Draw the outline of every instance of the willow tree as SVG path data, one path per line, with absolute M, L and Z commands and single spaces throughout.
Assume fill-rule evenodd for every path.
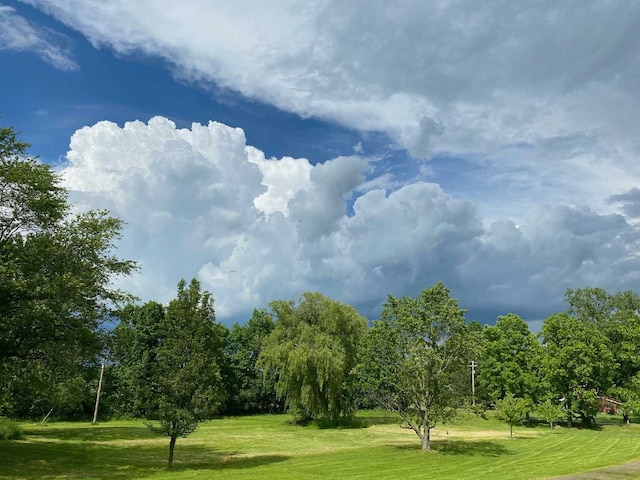
M 425 290 L 416 298 L 407 297 L 397 298 L 389 296 L 380 318 L 367 333 L 363 345 L 360 371 L 361 379 L 373 401 L 385 408 L 398 413 L 421 440 L 423 450 L 430 450 L 430 431 L 439 422 L 445 421 L 453 415 L 461 397 L 459 377 L 466 369 L 468 344 L 463 310 L 458 307 L 457 300 L 450 297 L 448 288 L 439 283 Z
M 295 414 L 298 420 L 317 419 L 338 422 L 350 418 L 354 411 L 354 386 L 359 342 L 366 329 L 366 320 L 352 307 L 328 298 L 319 293 L 306 292 L 296 301 L 273 301 L 269 306 L 276 323 L 274 330 L 263 343 L 259 362 L 265 368 L 265 374 L 275 378 L 277 394 L 284 399 L 289 410 Z

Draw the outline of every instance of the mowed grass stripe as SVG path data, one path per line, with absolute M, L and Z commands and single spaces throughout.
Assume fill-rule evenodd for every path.
M 313 479 L 317 478 L 392 479 L 449 479 L 472 478 L 511 479 L 542 478 L 594 469 L 640 458 L 640 427 L 606 426 L 599 431 L 592 430 L 533 428 L 520 427 L 514 430 L 515 439 L 508 439 L 508 427 L 494 419 L 485 421 L 465 415 L 453 424 L 434 431 L 434 452 L 421 453 L 418 438 L 406 428 L 401 428 L 398 419 L 380 412 L 367 412 L 359 418 L 368 428 L 322 429 L 312 425 L 305 427 L 292 425 L 288 415 L 272 415 L 226 418 L 205 423 L 190 438 L 177 440 L 174 472 L 164 470 L 168 445 L 167 438 L 156 437 L 138 421 L 108 422 L 97 426 L 69 423 L 57 423 L 44 427 L 26 425 L 26 439 L 18 442 L 3 442 L 4 459 L 0 464 L 0 478 L 12 479 L 51 478 L 122 479 L 134 478 L 175 479 L 207 478 L 226 479 Z

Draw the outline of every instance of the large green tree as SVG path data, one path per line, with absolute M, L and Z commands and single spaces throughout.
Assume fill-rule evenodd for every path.
M 154 410 L 151 415 L 155 422 L 149 424 L 151 430 L 170 437 L 168 468 L 172 467 L 176 438 L 189 436 L 201 422 L 211 418 L 218 409 L 223 399 L 223 391 L 220 370 L 220 355 L 223 339 L 223 327 L 216 322 L 212 296 L 206 291 L 201 291 L 199 282 L 194 279 L 187 285 L 183 279 L 178 284 L 177 297 L 169 303 L 165 314 L 154 327 L 157 336 L 157 343 L 152 347 L 153 365 L 149 370 L 148 386 L 154 388 L 153 395 Z
M 27 144 L 20 142 L 12 128 L 0 128 L 0 414 L 39 415 L 53 407 L 60 408 L 82 401 L 72 393 L 82 391 L 87 370 L 103 349 L 102 323 L 114 305 L 129 296 L 111 286 L 115 276 L 129 274 L 135 266 L 133 262 L 121 260 L 112 253 L 121 230 L 121 221 L 111 217 L 104 211 L 93 211 L 71 216 L 66 191 L 60 184 L 60 179 L 48 166 L 27 155 Z
M 269 306 L 276 323 L 274 330 L 262 344 L 260 366 L 264 368 L 267 376 L 271 375 L 275 378 L 277 395 L 285 399 L 287 407 L 300 419 L 318 419 L 338 422 L 351 417 L 354 411 L 355 368 L 357 364 L 358 344 L 366 329 L 366 320 L 352 307 L 330 299 L 319 293 L 306 292 L 296 301 L 272 301 Z
M 584 424 L 591 424 L 597 412 L 597 397 L 600 392 L 605 392 L 611 385 L 612 365 L 614 365 L 614 358 L 609 348 L 606 336 L 595 324 L 584 322 L 565 313 L 553 315 L 545 320 L 542 329 L 542 336 L 545 353 L 543 361 L 543 371 L 551 394 L 558 400 L 562 399 L 566 407 L 568 425 L 571 426 L 574 415 L 579 416 Z
M 482 357 L 480 361 L 482 365 L 481 375 L 479 381 L 490 396 L 491 400 L 495 401 L 503 399 L 506 395 L 511 394 L 518 398 L 529 399 L 532 404 L 536 403 L 541 393 L 541 375 L 539 367 L 542 356 L 542 348 L 535 335 L 531 333 L 527 324 L 522 318 L 514 314 L 509 314 L 505 316 L 499 316 L 495 326 L 485 326 L 482 333 Z
M 607 345 L 613 356 L 613 360 L 608 367 L 608 371 L 611 377 L 611 387 L 608 392 L 598 392 L 601 396 L 606 393 L 624 402 L 623 409 L 626 419 L 629 412 L 638 412 L 637 400 L 640 396 L 639 384 L 637 379 L 640 374 L 640 296 L 630 291 L 626 291 L 610 294 L 600 288 L 585 288 L 573 290 L 567 290 L 565 298 L 569 304 L 568 314 L 586 324 L 598 329 L 606 337 Z
M 469 348 L 463 310 L 458 307 L 457 299 L 451 298 L 447 287 L 440 283 L 424 290 L 415 298 L 408 297 L 396 298 L 390 295 L 380 318 L 367 333 L 364 343 L 360 374 L 372 398 L 381 406 L 398 413 L 421 440 L 423 450 L 430 450 L 430 433 L 437 423 L 445 421 L 453 415 L 463 396 L 459 379 L 466 374 Z

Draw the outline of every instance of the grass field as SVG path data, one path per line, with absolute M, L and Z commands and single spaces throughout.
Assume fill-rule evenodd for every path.
M 288 415 L 274 415 L 235 417 L 207 422 L 188 438 L 177 441 L 173 471 L 165 470 L 168 445 L 168 438 L 154 436 L 139 420 L 106 422 L 96 426 L 78 423 L 53 423 L 43 427 L 36 424 L 24 424 L 24 440 L 0 442 L 0 479 L 129 479 L 133 478 L 174 479 L 314 479 L 318 478 L 407 479 L 462 479 L 466 478 L 511 479 L 542 478 L 594 469 L 640 458 L 640 426 L 606 425 L 597 430 L 557 429 L 552 432 L 546 427 L 515 427 L 513 440 L 508 438 L 508 426 L 493 419 L 483 420 L 471 415 L 460 416 L 455 422 L 435 430 L 433 452 L 421 453 L 419 441 L 413 432 L 400 426 L 397 420 L 379 412 L 368 412 L 361 415 L 363 428 L 323 429 L 313 425 L 304 427 L 292 425 Z

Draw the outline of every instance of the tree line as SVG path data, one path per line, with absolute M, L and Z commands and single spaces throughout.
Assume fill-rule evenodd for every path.
M 37 418 L 53 411 L 58 417 L 87 417 L 93 409 L 101 360 L 106 362 L 100 417 L 141 417 L 156 431 L 170 437 L 170 460 L 178 437 L 188 435 L 202 421 L 216 415 L 291 411 L 298 422 L 316 421 L 334 425 L 352 422 L 357 409 L 378 406 L 397 413 L 419 438 L 425 451 L 430 449 L 430 431 L 465 405 L 479 412 L 484 408 L 498 408 L 510 425 L 536 408 L 552 425 L 561 415 L 566 423 L 592 424 L 603 397 L 615 398 L 626 418 L 640 411 L 640 297 L 632 292 L 609 293 L 596 287 L 566 291 L 567 310 L 545 319 L 540 335 L 532 334 L 527 323 L 516 314 L 501 315 L 492 326 L 465 320 L 465 312 L 440 282 L 411 297 L 388 296 L 378 319 L 370 323 L 353 308 L 313 291 L 292 300 L 273 300 L 266 308 L 256 309 L 246 323 L 228 328 L 216 321 L 213 297 L 195 280 L 178 282 L 176 297 L 165 306 L 157 302 L 137 303 L 133 297 L 110 286 L 115 276 L 130 274 L 137 266 L 112 254 L 123 224 L 103 210 L 74 215 L 56 172 L 26 154 L 27 144 L 20 142 L 12 128 L 0 129 L 0 416 Z

